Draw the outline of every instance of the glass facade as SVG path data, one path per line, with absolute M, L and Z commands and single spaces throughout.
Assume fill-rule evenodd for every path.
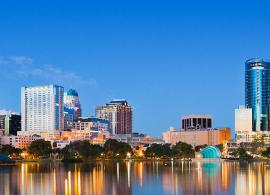
M 257 59 L 251 59 L 246 62 L 245 67 L 246 65 L 245 76 L 245 103 L 247 108 L 252 108 L 252 131 L 269 131 L 269 116 L 270 84 L 270 61 L 265 60 L 255 58 Z

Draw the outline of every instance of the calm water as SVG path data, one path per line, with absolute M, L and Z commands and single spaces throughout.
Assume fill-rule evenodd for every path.
M 270 168 L 266 167 L 266 164 L 261 162 L 253 163 L 223 162 L 219 163 L 215 162 L 175 162 L 172 164 L 169 160 L 168 162 L 100 162 L 89 164 L 36 163 L 25 163 L 14 165 L 4 166 L 0 166 L 0 194 L 8 195 L 9 194 L 31 194 L 35 195 L 50 194 L 113 194 L 117 195 L 134 194 L 206 194 L 239 194 L 243 195 L 254 194 L 270 194 Z

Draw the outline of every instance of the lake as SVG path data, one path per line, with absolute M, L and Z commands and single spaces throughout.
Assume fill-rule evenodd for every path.
M 98 162 L 86 164 L 67 164 L 59 163 L 38 163 L 34 162 L 24 163 L 19 163 L 15 165 L 0 165 L 0 195 L 19 194 L 25 195 L 62 194 L 72 195 L 83 194 L 106 194 L 110 195 L 153 194 L 204 194 L 208 195 L 213 194 L 239 194 L 243 195 L 254 194 L 270 194 L 270 167 L 267 167 L 265 162 L 253 162 L 249 163 L 245 162 L 241 163 L 237 162 L 185 162 L 177 161 L 178 162 L 165 161 L 127 162 L 123 161 L 117 162 L 105 161 L 107 162 Z

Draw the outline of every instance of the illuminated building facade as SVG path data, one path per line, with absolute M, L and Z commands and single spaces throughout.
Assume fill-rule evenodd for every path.
M 172 128 L 171 127 L 170 131 L 164 133 L 163 132 L 162 137 L 166 144 L 167 143 L 174 145 L 179 141 L 187 143 L 192 145 L 193 147 L 206 144 L 212 146 L 222 144 L 227 141 L 230 140 L 231 134 L 230 128 L 202 129 L 183 131 L 184 130 L 176 131 Z
M 109 129 L 112 134 L 131 134 L 132 132 L 132 108 L 128 103 L 126 100 L 119 99 L 121 100 L 114 100 L 110 102 L 105 105 L 96 107 L 96 117 L 105 119 L 109 121 L 110 123 Z

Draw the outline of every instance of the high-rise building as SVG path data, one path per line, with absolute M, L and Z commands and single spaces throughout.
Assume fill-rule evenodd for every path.
M 65 91 L 64 98 L 64 107 L 66 108 L 73 109 L 75 113 L 74 120 L 77 120 L 80 116 L 81 118 L 82 112 L 79 96 L 77 91 L 73 89 L 69 89 L 66 93 Z
M 73 89 L 69 89 L 68 91 L 64 93 L 64 129 L 70 129 L 72 125 L 72 122 L 77 120 L 81 117 L 82 113 L 82 111 L 79 96 L 77 91 Z
M 132 107 L 128 104 L 129 103 L 125 100 L 119 99 L 121 100 L 114 100 L 110 102 L 105 105 L 96 107 L 96 117 L 105 119 L 109 121 L 110 123 L 109 127 L 109 131 L 113 134 L 131 134 L 132 132 Z
M 246 70 L 245 71 L 245 103 L 246 107 L 252 109 L 252 127 L 253 131 L 269 131 L 269 117 L 270 95 L 270 61 L 265 60 L 256 58 L 257 59 L 251 59 L 246 61 L 245 66 Z
M 205 129 L 212 128 L 212 117 L 208 115 L 190 115 L 182 117 L 182 128 L 183 130 L 196 129 Z
M 252 110 L 251 108 L 247 108 L 244 106 L 239 106 L 239 108 L 237 109 L 235 109 L 235 129 L 236 133 L 245 132 L 252 132 Z
M 47 86 L 23 87 L 22 86 L 21 93 L 21 104 L 22 126 L 22 131 L 34 131 L 55 130 L 63 130 L 64 126 L 63 99 L 64 88 L 60 86 L 54 85 L 49 85 Z
M 18 113 L 7 111 L 4 113 L 5 112 L 0 112 L 0 129 L 3 130 L 3 134 L 7 136 L 12 135 L 17 135 L 17 132 L 20 131 L 21 131 L 21 115 Z

